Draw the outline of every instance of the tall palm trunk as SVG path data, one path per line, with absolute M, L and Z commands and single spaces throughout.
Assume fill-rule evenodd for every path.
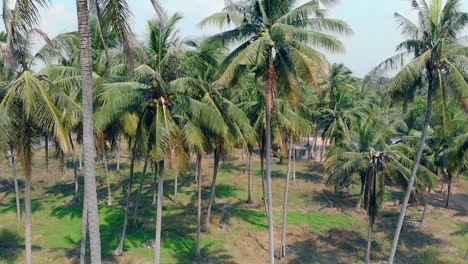
M 202 194 L 202 185 L 201 166 L 202 158 L 201 153 L 197 153 L 197 197 L 198 195 L 197 204 L 197 227 L 196 248 L 196 257 L 199 258 L 200 256 L 200 252 L 201 246 L 200 248 L 201 236 L 201 222 L 202 212 L 201 208 Z
M 262 147 L 260 151 L 260 161 L 262 185 L 262 197 L 264 205 L 266 216 L 268 216 L 267 197 L 266 183 L 265 174 L 264 164 L 265 158 L 264 145 L 262 145 Z
M 409 181 L 401 209 L 400 214 L 393 241 L 389 260 L 388 264 L 393 264 L 394 259 L 399 239 L 400 234 L 404 219 L 408 203 L 413 187 L 416 175 L 420 161 L 426 138 L 427 129 L 431 119 L 432 103 L 433 98 L 432 92 L 433 92 L 431 88 L 428 89 L 426 115 L 417 153 L 411 172 Z M 429 78 L 429 87 L 431 87 L 432 78 Z
M 104 165 L 106 177 L 107 189 L 108 194 L 108 198 L 107 205 L 110 206 L 112 205 L 112 196 L 111 191 L 110 178 L 109 174 L 108 165 L 106 157 L 104 150 L 102 156 L 102 157 Z
M 288 196 L 290 180 L 291 167 L 292 145 L 293 144 L 292 139 L 292 135 L 290 141 L 290 146 L 288 156 L 288 166 L 286 178 L 285 183 L 284 195 L 283 206 L 283 221 L 282 234 L 280 250 L 280 257 L 282 258 L 286 256 L 286 237 L 287 215 L 287 210 Z
M 49 166 L 49 138 L 47 134 L 46 133 L 44 137 L 45 143 L 45 147 L 44 152 L 46 165 L 46 169 L 48 172 Z
M 420 227 L 424 225 L 425 223 L 425 217 L 427 212 L 429 200 L 430 198 L 430 189 L 427 194 L 424 195 L 423 199 L 424 207 L 423 205 L 423 210 L 420 221 L 419 225 Z
M 251 168 L 251 164 L 252 152 L 249 147 L 248 149 L 247 158 L 247 165 L 248 183 L 248 197 L 247 202 L 248 204 L 252 204 L 253 203 L 252 194 L 252 181 Z
M 157 172 L 156 168 L 157 166 L 156 162 L 152 162 L 152 166 L 151 164 L 152 170 L 153 180 L 153 184 L 152 188 L 153 192 L 152 206 L 155 206 L 157 201 Z
M 26 168 L 25 173 L 25 245 L 26 249 L 25 252 L 26 264 L 31 264 L 32 262 L 32 221 L 31 200 L 31 183 L 32 185 L 31 179 L 32 181 L 31 169 L 32 169 L 30 165 L 29 164 Z
M 88 222 L 90 239 L 91 259 L 91 264 L 101 263 L 101 246 L 99 226 L 99 222 L 98 205 L 96 189 L 95 169 L 94 165 L 95 155 L 94 139 L 93 134 L 93 90 L 92 69 L 91 46 L 91 40 L 89 32 L 88 0 L 76 0 L 77 6 L 78 26 L 80 37 L 80 56 L 82 87 L 82 95 L 83 137 L 84 159 L 84 172 L 85 180 L 86 198 L 88 205 Z
M 14 180 L 15 196 L 16 201 L 17 217 L 18 224 L 22 223 L 21 222 L 22 214 L 21 216 L 21 211 L 20 196 L 18 182 L 17 176 L 16 163 L 14 149 L 12 145 L 10 145 L 11 162 L 13 179 Z
M 445 207 L 446 208 L 448 207 L 451 195 L 452 179 L 453 178 L 451 173 L 449 172 L 447 172 L 448 181 L 447 185 L 448 183 L 447 197 Z
M 87 219 L 87 213 L 88 215 L 86 196 L 86 190 L 85 193 L 83 197 L 83 206 L 82 219 L 81 234 L 81 238 L 80 257 L 80 264 L 85 264 L 86 250 L 87 224 L 88 226 Z
M 142 190 L 144 183 L 145 178 L 146 176 L 147 168 L 149 157 L 149 155 L 148 154 L 144 161 L 143 172 L 140 178 L 140 182 L 137 195 L 135 202 L 133 220 L 133 225 L 132 225 L 135 230 L 136 226 L 138 219 L 139 206 L 141 197 Z
M 294 147 L 293 152 L 293 184 L 295 187 L 296 183 L 296 150 Z
M 210 197 L 208 205 L 206 218 L 205 223 L 204 230 L 206 233 L 209 229 L 210 220 L 211 212 L 212 207 L 215 202 L 215 194 L 216 182 L 219 164 L 220 159 L 220 155 L 218 150 L 214 150 L 214 160 L 213 177 L 211 186 Z
M 275 260 L 274 253 L 274 237 L 273 214 L 272 194 L 271 173 L 271 120 L 273 104 L 273 98 L 275 90 L 276 83 L 276 75 L 275 71 L 273 67 L 273 63 L 270 57 L 269 68 L 267 74 L 267 79 L 265 87 L 266 124 L 266 175 L 267 201 L 267 209 L 268 213 L 267 218 L 269 233 L 269 256 L 270 264 L 273 264 Z
M 174 202 L 177 203 L 178 189 L 178 171 L 175 172 L 174 181 Z
M 159 178 L 158 182 L 157 201 L 156 223 L 155 254 L 155 264 L 159 264 L 160 262 L 160 256 L 161 240 L 161 236 L 162 210 L 163 188 L 164 165 L 164 160 L 163 160 L 159 162 Z
M 119 173 L 120 169 L 120 163 L 121 147 L 121 137 L 119 134 L 118 139 L 116 153 L 116 169 Z
M 136 154 L 132 150 L 132 154 L 130 166 L 130 171 L 128 187 L 127 192 L 126 202 L 124 214 L 124 220 L 120 241 L 118 246 L 113 253 L 113 255 L 117 256 L 121 256 L 123 253 L 124 244 L 126 233 L 128 222 L 128 217 L 129 207 L 131 200 L 132 189 L 134 173 L 135 158 Z
M 78 167 L 77 161 L 76 154 L 74 157 L 73 163 L 74 181 L 74 190 L 75 200 L 79 200 L 79 189 L 78 174 L 78 170 L 77 165 Z

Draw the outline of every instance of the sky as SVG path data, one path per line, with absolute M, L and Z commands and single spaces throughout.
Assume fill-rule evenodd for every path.
M 346 49 L 344 53 L 336 54 L 325 54 L 331 62 L 343 63 L 359 77 L 363 77 L 373 68 L 381 62 L 395 53 L 395 46 L 403 40 L 393 16 L 395 11 L 415 20 L 416 14 L 412 11 L 409 0 L 341 0 L 338 5 L 330 8 L 329 17 L 343 20 L 350 24 L 355 33 L 350 37 L 340 37 Z M 220 30 L 216 28 L 198 28 L 197 23 L 210 14 L 221 11 L 224 6 L 224 0 L 162 0 L 162 6 L 171 13 L 180 12 L 184 17 L 179 26 L 181 36 L 187 38 L 197 38 L 212 35 Z M 52 0 L 51 6 L 42 12 L 41 28 L 52 37 L 64 32 L 77 30 L 76 0 Z M 147 20 L 153 17 L 155 13 L 149 0 L 128 0 L 133 15 L 132 22 L 133 29 L 138 39 L 144 39 L 147 28 Z M 468 8 L 468 1 L 462 1 L 462 10 L 466 12 Z M 297 3 L 306 2 L 305 0 L 299 0 Z M 1 24 L 0 30 L 4 30 Z

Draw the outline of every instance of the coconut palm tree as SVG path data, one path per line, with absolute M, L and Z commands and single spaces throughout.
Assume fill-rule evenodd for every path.
M 341 43 L 334 37 L 322 32 L 352 33 L 349 27 L 342 21 L 330 19 L 325 17 L 318 1 L 311 1 L 294 9 L 295 1 L 255 0 L 251 1 L 232 3 L 226 7 L 224 13 L 212 15 L 201 22 L 202 25 L 210 24 L 223 25 L 230 23 L 234 23 L 234 29 L 212 36 L 210 40 L 225 44 L 240 43 L 225 60 L 221 75 L 218 84 L 223 85 L 235 80 L 241 73 L 253 69 L 257 77 L 265 80 L 266 130 L 265 143 L 267 201 L 268 209 L 269 245 L 270 263 L 274 263 L 274 239 L 272 194 L 271 185 L 271 117 L 273 106 L 273 101 L 279 86 L 294 103 L 298 98 L 296 92 L 299 88 L 299 75 L 309 82 L 317 82 L 320 75 L 324 76 L 323 70 L 327 64 L 322 54 L 308 45 L 322 47 L 332 51 L 337 51 L 342 49 Z
M 411 61 L 407 63 L 393 79 L 388 88 L 392 91 L 404 91 L 418 86 L 414 85 L 423 77 L 427 80 L 427 109 L 417 154 L 414 161 L 407 190 L 403 202 L 398 223 L 396 228 L 390 256 L 389 263 L 393 263 L 401 229 L 405 215 L 408 202 L 411 194 L 426 138 L 427 128 L 430 122 L 433 103 L 434 99 L 446 105 L 449 90 L 465 109 L 468 104 L 468 86 L 461 66 L 466 58 L 463 47 L 459 42 L 459 35 L 464 29 L 468 23 L 468 14 L 461 11 L 460 0 L 450 0 L 444 3 L 438 0 L 412 0 L 411 5 L 418 13 L 419 21 L 415 23 L 396 12 L 395 16 L 407 39 L 397 46 L 398 54 L 382 63 L 383 68 L 397 68 L 404 58 L 410 57 Z
M 85 193 L 87 204 L 87 220 L 89 228 L 91 255 L 91 263 L 101 263 L 101 247 L 99 225 L 98 203 L 96 190 L 95 167 L 94 165 L 95 153 L 93 127 L 93 90 L 92 67 L 91 44 L 89 24 L 88 1 L 84 0 L 76 0 L 77 6 L 78 26 L 80 37 L 80 63 L 81 69 L 82 91 L 83 140 L 84 158 Z

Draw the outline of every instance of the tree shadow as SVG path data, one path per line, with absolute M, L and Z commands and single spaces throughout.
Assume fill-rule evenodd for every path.
M 60 195 L 64 198 L 67 197 L 74 196 L 75 187 L 75 183 L 73 182 L 63 183 L 65 182 L 61 182 L 50 186 L 44 187 L 45 191 L 45 194 L 50 194 L 56 196 Z M 78 180 L 79 185 L 82 189 L 82 187 L 84 183 L 84 177 L 79 175 Z
M 15 194 L 14 180 L 12 179 L 0 179 L 0 193 L 3 193 L 2 197 L 0 197 L 0 202 L 4 198 L 10 194 Z M 18 185 L 20 192 L 23 188 L 24 190 L 24 180 L 22 180 L 18 179 Z
M 222 225 L 229 225 L 232 218 L 237 218 L 249 224 L 254 228 L 259 229 L 267 229 L 268 227 L 266 223 L 266 214 L 264 211 L 260 211 L 251 209 L 242 208 L 243 203 L 239 202 L 234 204 L 219 204 L 216 206 L 214 211 L 219 214 L 221 214 L 221 219 L 220 221 Z
M 0 229 L 0 260 L 4 260 L 8 263 L 14 263 L 25 247 L 21 243 L 24 239 L 17 233 L 7 229 Z
M 399 248 L 397 249 L 396 260 L 408 259 L 409 263 L 421 263 L 418 259 L 418 251 L 429 246 L 435 246 L 439 247 L 443 245 L 443 241 L 437 238 L 432 234 L 424 232 L 419 228 L 408 223 L 410 217 L 407 217 L 401 231 L 399 242 Z M 399 216 L 399 212 L 384 212 L 379 216 L 378 221 L 374 227 L 374 232 L 383 232 L 386 237 L 392 237 L 398 221 Z
M 319 202 L 322 206 L 319 210 L 326 208 L 336 208 L 340 210 L 340 211 L 344 211 L 355 208 L 357 198 L 353 196 L 349 195 L 345 192 L 342 191 L 338 192 L 334 192 L 330 190 L 326 189 L 322 189 L 322 191 L 314 193 L 312 196 L 312 200 L 315 202 Z
M 56 217 L 60 219 L 65 219 L 63 218 L 68 217 L 71 219 L 77 218 L 81 218 L 82 216 L 82 203 L 78 203 L 80 204 L 67 206 L 68 205 L 62 206 L 57 206 L 53 208 L 50 215 Z
M 1 205 L 0 203 L 0 213 L 15 212 L 16 212 L 16 198 L 14 197 L 12 197 L 7 204 Z M 31 209 L 32 213 L 36 212 L 44 208 L 40 198 L 36 198 L 38 199 L 32 199 L 31 202 Z M 20 203 L 22 206 L 22 210 L 24 213 L 24 198 L 20 198 Z

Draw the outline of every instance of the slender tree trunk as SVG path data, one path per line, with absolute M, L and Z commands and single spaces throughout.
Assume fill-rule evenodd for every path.
M 156 162 L 153 162 L 152 165 L 153 182 L 153 186 L 152 187 L 153 193 L 152 206 L 154 206 L 156 205 L 157 197 L 157 168 L 156 170 L 157 165 Z
M 101 263 L 101 246 L 99 226 L 98 203 L 97 199 L 94 162 L 95 158 L 95 153 L 93 123 L 93 90 L 92 69 L 91 46 L 91 40 L 89 32 L 88 0 L 76 0 L 77 6 L 78 27 L 80 35 L 80 56 L 82 87 L 82 98 L 83 104 L 82 108 L 83 122 L 83 140 L 85 176 L 86 199 L 88 204 L 88 221 L 90 238 L 91 258 L 91 263 L 96 264 Z
M 261 170 L 262 188 L 262 193 L 263 197 L 262 197 L 264 205 L 266 216 L 268 216 L 267 196 L 266 181 L 265 177 L 264 160 L 264 152 L 262 149 L 260 152 L 260 162 Z
M 253 204 L 252 193 L 252 182 L 251 167 L 251 163 L 252 153 L 250 149 L 248 149 L 247 158 L 247 164 L 248 182 L 248 196 L 247 203 L 249 204 Z
M 119 173 L 120 171 L 120 163 L 121 147 L 121 137 L 119 134 L 118 138 L 116 154 L 116 169 Z
M 77 164 L 77 160 L 76 156 L 75 156 L 73 164 L 74 178 L 74 183 L 75 201 L 79 200 L 79 188 L 78 175 Z
M 318 134 L 318 129 L 316 128 L 314 132 L 314 138 L 313 140 L 312 149 L 314 160 L 316 160 L 317 156 L 315 155 L 316 153 L 316 146 Z
M 62 150 L 58 150 L 60 151 L 60 172 L 63 174 L 60 176 L 64 177 L 63 175 L 65 168 L 66 165 L 65 160 L 65 155 L 63 151 Z
M 361 188 L 359 196 L 357 203 L 355 207 L 357 209 L 361 209 L 362 199 L 363 201 L 364 191 L 365 187 L 364 186 L 365 184 L 366 183 L 361 181 Z
M 211 187 L 210 196 L 208 205 L 206 218 L 204 230 L 202 230 L 206 232 L 209 231 L 209 227 L 210 221 L 211 211 L 212 207 L 215 203 L 215 196 L 216 182 L 219 164 L 220 158 L 219 151 L 215 150 L 214 153 L 214 160 L 213 177 Z
M 17 215 L 17 219 L 19 225 L 21 223 L 22 215 L 21 209 L 20 196 L 18 182 L 17 176 L 16 163 L 14 150 L 13 146 L 10 145 L 11 160 L 12 172 L 14 182 L 15 194 L 16 203 Z
M 144 185 L 144 181 L 146 176 L 147 168 L 149 157 L 149 155 L 147 155 L 147 157 L 145 159 L 143 168 L 143 172 L 140 178 L 140 182 L 137 195 L 135 202 L 134 208 L 133 223 L 133 228 L 135 229 L 137 224 L 138 218 L 139 207 L 143 185 Z
M 273 104 L 273 98 L 275 90 L 276 84 L 276 76 L 275 71 L 273 67 L 272 61 L 271 60 L 267 74 L 267 79 L 265 89 L 266 122 L 266 171 L 267 205 L 267 209 L 268 213 L 267 218 L 269 233 L 269 260 L 270 264 L 274 264 L 275 260 L 274 251 L 274 237 L 273 214 L 272 192 L 271 175 L 271 120 Z
M 371 244 L 372 240 L 372 224 L 371 219 L 369 222 L 368 231 L 367 248 L 365 258 L 365 264 L 370 263 Z
M 448 178 L 448 180 L 447 187 L 448 185 L 447 197 L 445 207 L 446 208 L 448 207 L 451 195 L 452 179 L 453 178 L 451 173 L 449 171 L 447 174 Z
M 423 199 L 424 199 L 423 203 L 424 201 L 423 213 L 422 213 L 419 225 L 420 227 L 424 225 L 425 223 L 425 217 L 427 212 L 429 200 L 430 198 L 430 191 L 429 191 L 426 196 L 425 194 Z
M 161 237 L 161 233 L 162 213 L 162 209 L 163 191 L 163 187 L 164 165 L 164 161 L 159 162 L 159 175 L 158 188 L 157 197 L 158 195 L 157 202 L 156 222 L 156 226 L 155 255 L 155 264 L 159 264 L 160 262 L 160 257 Z
M 285 181 L 284 197 L 283 204 L 283 222 L 282 233 L 280 251 L 280 258 L 284 258 L 286 255 L 286 238 L 287 216 L 287 212 L 288 196 L 290 180 L 291 168 L 291 158 L 293 149 L 292 146 L 293 142 L 292 139 L 292 135 L 290 139 L 290 144 L 288 156 L 288 166 L 287 173 Z
M 130 172 L 128 188 L 127 193 L 125 209 L 124 216 L 124 222 L 123 224 L 121 236 L 119 244 L 115 251 L 113 253 L 114 256 L 121 256 L 123 253 L 124 243 L 126 235 L 126 231 L 128 223 L 128 217 L 129 207 L 131 200 L 132 189 L 134 173 L 135 158 L 135 154 L 134 153 L 130 154 L 132 155 L 130 166 Z
M 178 171 L 175 172 L 174 183 L 174 202 L 177 203 L 178 189 Z
M 44 152 L 46 165 L 46 169 L 48 172 L 49 166 L 49 138 L 47 134 L 46 133 L 44 137 L 45 143 L 45 147 Z
M 401 209 L 399 218 L 397 226 L 395 232 L 394 239 L 392 245 L 390 257 L 388 263 L 393 264 L 398 243 L 401 230 L 405 216 L 406 210 L 411 193 L 413 188 L 414 182 L 420 161 L 426 138 L 427 129 L 429 125 L 431 119 L 432 103 L 432 89 L 428 88 L 426 115 L 418 149 L 417 153 L 411 172 L 410 178 Z M 429 77 L 430 86 L 432 81 Z
M 198 198 L 197 205 L 197 227 L 196 248 L 196 257 L 199 258 L 200 256 L 200 252 L 201 246 L 200 248 L 201 236 L 201 222 L 202 212 L 201 208 L 202 198 L 202 183 L 201 166 L 202 158 L 201 153 L 197 153 L 197 194 Z
M 83 171 L 83 164 L 82 159 L 83 150 L 81 151 L 82 153 L 79 154 L 79 170 L 82 171 Z
M 26 248 L 25 253 L 26 262 L 27 264 L 31 264 L 32 262 L 32 222 L 31 199 L 31 168 L 30 166 L 26 169 L 25 176 L 25 244 Z
M 291 151 L 293 151 L 293 184 L 295 187 L 296 183 L 296 150 L 295 148 Z
M 110 206 L 112 205 L 112 199 L 111 188 L 109 172 L 108 167 L 106 156 L 104 150 L 102 156 L 102 157 L 104 165 L 106 177 L 107 187 L 108 194 L 108 198 L 107 205 Z
M 86 251 L 87 223 L 87 214 L 88 212 L 87 207 L 86 194 L 86 190 L 85 193 L 83 197 L 83 206 L 82 219 L 81 234 L 81 238 L 80 257 L 80 264 L 84 264 L 87 262 L 85 261 L 86 255 Z

